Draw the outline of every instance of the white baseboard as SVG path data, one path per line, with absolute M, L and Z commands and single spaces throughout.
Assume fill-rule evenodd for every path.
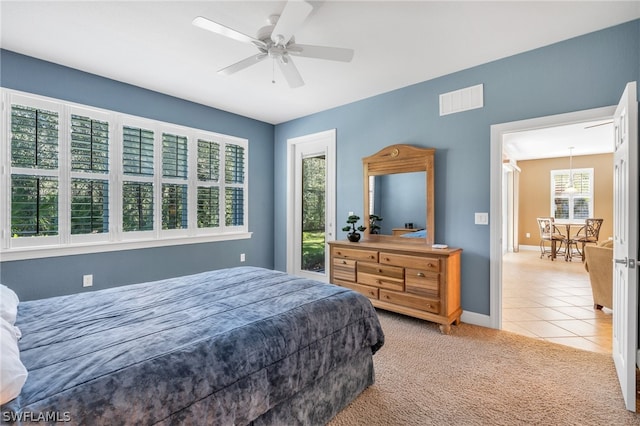
M 463 311 L 461 318 L 461 321 L 466 323 L 485 327 L 489 328 L 493 328 L 491 318 L 489 315 L 480 314 L 473 312 Z

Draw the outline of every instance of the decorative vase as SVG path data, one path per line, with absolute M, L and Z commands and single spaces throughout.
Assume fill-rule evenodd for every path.
M 352 242 L 357 242 L 359 241 L 361 236 L 360 233 L 357 232 L 347 233 L 348 240 Z

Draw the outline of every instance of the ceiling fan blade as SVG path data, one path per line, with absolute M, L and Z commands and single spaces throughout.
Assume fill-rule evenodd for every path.
M 271 35 L 272 41 L 278 45 L 285 46 L 297 30 L 304 22 L 314 8 L 310 4 L 304 1 L 296 0 L 290 0 L 286 5 L 275 26 Z
M 264 53 L 260 53 L 253 56 L 247 58 L 229 66 L 219 70 L 218 73 L 225 75 L 230 75 L 244 69 L 261 61 L 267 58 L 268 54 Z
M 287 50 L 289 54 L 297 56 L 322 59 L 345 62 L 350 62 L 354 56 L 354 52 L 352 49 L 331 47 L 309 45 L 297 44 L 293 44 L 287 47 Z
M 254 38 L 239 32 L 216 22 L 210 20 L 201 16 L 197 16 L 192 22 L 193 25 L 206 30 L 222 35 L 241 42 L 253 44 L 258 47 L 266 48 L 266 44 L 260 40 Z
M 305 84 L 297 68 L 293 62 L 292 58 L 288 57 L 288 55 L 285 55 L 280 58 L 277 61 L 282 72 L 290 87 L 292 88 L 296 88 Z

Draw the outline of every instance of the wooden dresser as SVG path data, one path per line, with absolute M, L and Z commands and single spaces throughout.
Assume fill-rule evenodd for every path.
M 459 324 L 462 311 L 460 304 L 460 259 L 462 250 L 457 248 L 435 249 L 425 243 L 395 242 L 391 239 L 379 241 L 374 238 L 355 243 L 347 241 L 329 241 L 331 260 L 330 279 L 332 283 L 353 289 L 367 296 L 375 307 L 438 323 L 442 333 L 448 334 L 452 323 Z

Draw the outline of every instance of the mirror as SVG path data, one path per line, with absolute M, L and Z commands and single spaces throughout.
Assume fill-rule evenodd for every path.
M 381 228 L 369 232 L 385 235 L 399 235 L 409 232 L 425 229 L 426 183 L 425 172 L 409 172 L 411 173 L 394 174 L 370 177 L 371 203 L 369 209 L 370 216 L 374 214 L 384 219 L 376 224 Z
M 435 149 L 414 147 L 410 145 L 392 145 L 371 156 L 363 158 L 364 182 L 364 222 L 366 227 L 365 236 L 370 238 L 374 233 L 378 237 L 395 239 L 399 241 L 422 241 L 433 245 L 434 227 L 434 159 Z M 371 230 L 370 217 L 375 214 L 384 219 L 377 223 L 379 230 Z

